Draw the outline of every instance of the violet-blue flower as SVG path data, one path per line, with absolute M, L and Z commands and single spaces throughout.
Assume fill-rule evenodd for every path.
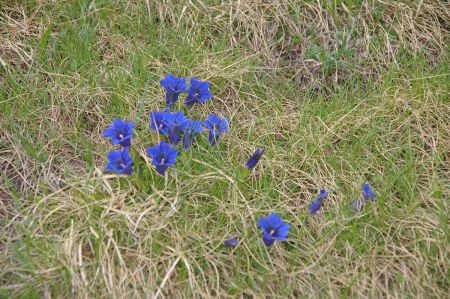
M 120 150 L 115 150 L 108 153 L 108 163 L 106 167 L 105 166 L 105 171 L 115 172 L 119 174 L 123 174 L 130 175 L 134 172 L 132 166 L 133 162 L 131 157 L 129 153 L 129 149 L 127 147 Z
M 186 78 L 184 77 L 180 78 L 176 77 L 171 74 L 167 74 L 160 82 L 161 86 L 165 88 L 166 92 L 166 108 L 170 109 L 174 108 L 176 102 L 180 93 L 186 91 Z
M 371 187 L 368 183 L 364 183 L 362 187 L 362 197 L 363 197 L 365 201 L 375 201 L 376 194 L 375 193 Z
M 251 170 L 252 169 L 254 168 L 259 161 L 262 156 L 264 153 L 265 152 L 264 149 L 257 149 L 251 156 L 247 162 L 246 165 L 247 168 Z
M 178 111 L 180 112 L 170 112 L 165 115 L 163 119 L 163 123 L 167 126 L 168 130 L 169 140 L 171 144 L 176 145 L 180 142 L 181 136 L 181 125 L 188 120 L 184 115 L 183 111 Z
M 213 114 L 209 114 L 208 118 L 203 123 L 204 126 L 209 129 L 209 141 L 212 146 L 216 144 L 219 139 L 220 135 L 230 130 L 229 129 L 228 122 L 226 118 L 221 118 L 218 116 L 212 113 Z
M 226 239 L 224 240 L 224 244 L 225 246 L 236 247 L 238 243 L 238 242 L 236 238 L 228 238 L 230 239 Z
M 196 103 L 203 103 L 212 98 L 213 97 L 209 90 L 209 86 L 210 82 L 197 80 L 193 77 L 191 77 L 190 82 L 189 91 L 188 89 L 188 94 L 185 100 L 185 105 L 189 107 Z
M 283 221 L 279 216 L 272 212 L 269 216 L 264 218 L 260 218 L 258 222 L 258 226 L 260 227 L 263 232 L 263 239 L 264 245 L 268 247 L 272 245 L 276 240 L 286 240 L 289 230 L 291 225 Z
M 181 129 L 184 133 L 182 142 L 183 144 L 183 148 L 186 150 L 190 148 L 195 138 L 195 135 L 199 133 L 203 132 L 203 128 L 202 123 L 201 121 L 189 120 L 188 120 L 181 124 Z
M 152 162 L 155 166 L 158 173 L 163 175 L 169 166 L 175 165 L 177 155 L 178 155 L 179 151 L 170 146 L 167 142 L 161 140 L 161 143 L 152 147 L 147 148 L 147 154 L 152 158 Z
M 169 128 L 168 127 L 164 122 L 164 121 L 170 113 L 171 112 L 165 111 L 157 111 L 155 112 L 150 112 L 150 127 L 153 131 L 158 132 L 163 135 L 167 136 L 169 132 Z
M 321 207 L 323 202 L 328 196 L 328 192 L 325 190 L 321 189 L 318 196 L 314 199 L 310 205 L 309 204 L 308 210 L 310 214 L 316 214 L 316 213 Z
M 123 146 L 123 147 L 127 147 L 131 145 L 131 140 L 133 133 L 134 122 L 129 122 L 122 120 L 118 118 L 114 118 L 113 122 L 110 127 L 104 130 L 103 136 L 109 138 L 113 144 L 119 144 Z

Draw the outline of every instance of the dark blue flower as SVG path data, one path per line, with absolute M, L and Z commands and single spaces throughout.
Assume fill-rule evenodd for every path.
M 226 118 L 221 118 L 214 114 L 209 114 L 208 118 L 203 123 L 204 126 L 209 129 L 209 141 L 213 147 L 217 142 L 221 134 L 228 131 L 229 129 L 228 122 Z
M 164 121 L 170 113 L 171 112 L 165 111 L 158 111 L 156 112 L 150 112 L 150 126 L 153 131 L 158 132 L 163 135 L 167 136 L 169 132 L 169 128 L 168 127 L 164 122 Z
M 376 194 L 375 193 L 368 183 L 364 183 L 362 187 L 362 195 L 365 201 L 375 201 Z
M 179 111 L 179 112 L 168 113 L 164 116 L 163 121 L 163 123 L 167 126 L 168 130 L 169 140 L 171 144 L 176 145 L 180 142 L 181 136 L 181 125 L 188 120 L 184 115 L 183 111 Z
M 263 155 L 265 151 L 262 149 L 257 149 L 251 156 L 247 162 L 246 165 L 247 168 L 251 170 L 252 169 L 254 168 L 259 161 L 262 156 Z
M 209 90 L 209 85 L 210 83 L 206 81 L 201 81 L 197 80 L 193 77 L 191 77 L 190 82 L 190 86 L 188 92 L 188 94 L 185 100 L 185 105 L 189 107 L 193 105 L 195 102 L 202 103 L 213 97 Z
M 226 239 L 224 240 L 224 244 L 225 246 L 236 247 L 238 243 L 238 242 L 236 238 L 228 238 L 230 239 Z
M 271 246 L 275 240 L 286 240 L 289 230 L 291 225 L 285 222 L 278 216 L 273 212 L 269 216 L 264 218 L 260 218 L 258 222 L 258 226 L 260 227 L 263 232 L 263 241 L 266 246 Z
M 186 150 L 190 148 L 195 138 L 195 135 L 199 133 L 203 132 L 203 128 L 202 123 L 201 121 L 189 120 L 188 120 L 181 124 L 181 129 L 184 133 L 183 138 L 183 148 Z
M 161 143 L 152 147 L 147 148 L 147 154 L 152 158 L 152 162 L 155 166 L 158 173 L 163 175 L 169 166 L 175 165 L 177 155 L 178 155 L 179 151 L 173 148 L 166 142 L 162 141 Z
M 133 162 L 131 156 L 130 156 L 128 148 L 123 148 L 122 150 L 118 150 L 112 151 L 108 153 L 108 163 L 106 167 L 105 166 L 105 171 L 115 172 L 119 174 L 123 174 L 130 175 L 134 172 L 132 166 Z
M 131 145 L 131 140 L 133 133 L 134 122 L 126 122 L 125 120 L 121 120 L 115 117 L 111 126 L 104 130 L 103 136 L 109 138 L 113 144 L 119 144 L 123 146 L 123 147 L 127 147 Z
M 325 190 L 321 189 L 319 194 L 312 202 L 309 206 L 308 209 L 310 213 L 310 214 L 314 214 L 321 208 L 323 201 L 327 198 L 328 194 L 329 193 Z
M 364 207 L 364 201 L 363 201 L 359 198 L 352 201 L 349 206 L 351 210 L 353 210 L 355 212 L 360 212 Z
M 166 92 L 166 108 L 170 109 L 174 108 L 176 102 L 180 93 L 186 91 L 186 78 L 184 77 L 181 78 L 175 77 L 171 74 L 167 74 L 166 77 L 161 80 L 160 81 L 161 86 L 165 88 Z

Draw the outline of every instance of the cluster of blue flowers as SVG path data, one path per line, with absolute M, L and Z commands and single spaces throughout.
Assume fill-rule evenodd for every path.
M 226 118 L 222 118 L 211 112 L 205 121 L 194 120 L 187 118 L 182 111 L 171 112 L 176 106 L 180 93 L 187 92 L 184 103 L 186 107 L 190 107 L 197 103 L 203 103 L 213 97 L 209 89 L 209 82 L 201 81 L 191 76 L 189 90 L 186 86 L 186 78 L 179 78 L 169 74 L 159 82 L 166 91 L 166 110 L 150 112 L 150 128 L 160 136 L 166 136 L 168 141 L 162 140 L 160 143 L 146 149 L 147 155 L 152 158 L 152 162 L 158 174 L 164 175 L 168 168 L 175 165 L 179 151 L 174 147 L 182 143 L 183 150 L 188 150 L 193 144 L 198 134 L 202 133 L 206 128 L 209 132 L 208 139 L 212 147 L 216 145 L 221 135 L 229 130 L 229 125 Z M 129 151 L 133 135 L 134 123 L 115 118 L 112 124 L 103 132 L 103 136 L 109 138 L 113 145 L 121 145 L 121 148 L 108 153 L 108 163 L 104 170 L 130 176 L 133 172 L 133 162 Z M 291 225 L 282 220 L 276 213 L 272 212 L 269 216 L 258 219 L 258 225 L 263 233 L 263 242 L 268 248 L 276 241 L 286 241 Z M 357 212 L 362 210 L 366 202 L 375 200 L 375 194 L 369 184 L 365 183 L 362 189 L 362 199 L 356 199 L 350 203 L 350 208 Z M 320 190 L 319 194 L 308 207 L 309 214 L 316 214 L 329 194 L 326 190 Z M 245 165 L 250 171 L 256 166 L 265 152 L 263 149 L 257 149 L 250 157 Z M 238 246 L 237 238 L 229 238 L 224 241 L 224 245 L 233 247 Z
M 189 119 L 184 115 L 183 111 L 171 112 L 175 107 L 180 94 L 187 91 L 187 95 L 184 103 L 188 108 L 197 103 L 203 103 L 213 97 L 209 90 L 209 82 L 201 81 L 191 77 L 189 89 L 186 88 L 186 78 L 179 78 L 169 74 L 159 82 L 166 91 L 166 109 L 162 111 L 150 112 L 150 128 L 155 132 L 168 138 L 168 142 L 163 140 L 158 144 L 148 148 L 146 152 L 151 158 L 156 170 L 159 174 L 163 175 L 169 167 L 175 165 L 177 156 L 180 152 L 173 147 L 176 146 L 182 141 L 183 150 L 187 150 L 192 146 L 197 134 L 202 133 L 206 127 L 209 131 L 209 141 L 212 146 L 215 146 L 221 135 L 229 130 L 228 122 L 226 118 L 222 118 L 213 113 L 210 114 L 205 121 L 193 120 Z M 104 170 L 129 175 L 133 173 L 132 160 L 129 151 L 133 134 L 134 123 L 115 118 L 112 124 L 103 132 L 103 136 L 109 138 L 113 144 L 119 144 L 123 147 L 119 150 L 111 151 L 108 155 L 108 164 Z
M 266 246 L 269 247 L 276 241 L 285 241 L 287 237 L 291 225 L 282 220 L 276 213 L 272 212 L 269 216 L 265 217 L 259 219 L 258 224 L 263 233 L 263 241 Z M 361 197 L 355 200 L 350 203 L 350 209 L 356 212 L 360 212 L 366 203 L 370 201 L 375 202 L 376 194 L 368 183 L 364 183 L 362 187 Z M 308 207 L 308 211 L 312 216 L 318 212 L 329 193 L 325 190 L 321 189 L 319 194 L 311 203 Z M 234 247 L 238 245 L 238 242 L 236 238 L 229 238 L 224 241 L 224 245 Z M 246 164 L 248 165 L 251 162 L 252 158 Z

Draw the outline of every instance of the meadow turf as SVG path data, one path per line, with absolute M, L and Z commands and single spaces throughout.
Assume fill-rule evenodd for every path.
M 0 298 L 185 298 L 196 297 L 287 298 L 444 298 L 449 295 L 450 259 L 449 236 L 449 44 L 450 10 L 444 1 L 382 1 L 360 0 L 310 1 L 181 1 L 171 0 L 115 1 L 111 0 L 35 1 L 0 0 Z M 230 129 L 213 149 L 204 135 L 189 151 L 183 151 L 165 176 L 158 176 L 145 150 L 159 141 L 149 127 L 149 112 L 164 109 L 164 90 L 158 83 L 167 73 L 210 81 L 215 98 L 187 110 L 179 99 L 178 106 L 190 118 L 205 119 L 212 111 L 230 119 Z M 108 151 L 114 148 L 101 134 L 115 116 L 136 122 L 132 151 L 135 173 L 129 178 L 103 172 Z M 256 221 L 274 211 L 292 225 L 287 241 L 265 248 Z M 378 200 L 355 215 L 347 205 L 360 195 L 363 182 L 371 182 Z M 267 151 L 249 178 L 242 174 L 244 163 L 257 147 Z M 317 216 L 308 215 L 307 207 L 322 188 L 331 192 Z M 224 239 L 237 236 L 239 245 L 231 249 L 223 246 Z

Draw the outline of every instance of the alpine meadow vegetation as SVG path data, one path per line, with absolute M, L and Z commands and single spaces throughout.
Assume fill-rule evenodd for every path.
M 92 0 L 3 0 L 0 9 L 0 298 L 448 298 L 450 258 L 449 235 L 449 56 L 450 7 L 445 1 L 309 0 L 262 1 Z

